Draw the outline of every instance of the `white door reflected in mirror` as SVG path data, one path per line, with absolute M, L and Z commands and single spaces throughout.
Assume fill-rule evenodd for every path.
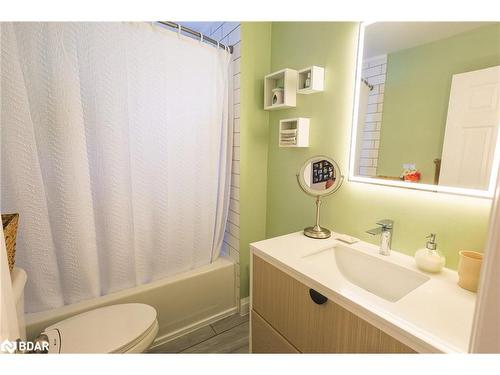
M 458 186 L 467 188 L 488 190 L 490 172 L 493 164 L 498 128 L 500 121 L 500 66 L 454 75 L 452 81 L 442 155 L 440 174 L 438 184 L 446 186 Z

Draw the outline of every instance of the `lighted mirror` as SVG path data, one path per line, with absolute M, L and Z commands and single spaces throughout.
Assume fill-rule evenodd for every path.
M 304 162 L 298 174 L 298 181 L 303 191 L 315 197 L 329 195 L 338 189 L 342 182 L 342 177 L 337 163 L 332 159 L 325 156 L 316 156 Z
M 359 47 L 349 177 L 354 181 L 486 197 L 492 197 L 498 169 L 499 151 L 497 136 L 500 123 L 500 23 L 486 22 L 382 22 L 361 25 Z
M 342 184 L 343 178 L 338 164 L 332 159 L 326 156 L 319 155 L 306 160 L 296 175 L 300 187 L 305 193 L 316 198 L 316 216 L 315 225 L 304 229 L 304 235 L 312 238 L 321 239 L 325 239 L 331 237 L 331 230 L 320 226 L 320 215 L 321 197 L 329 195 L 337 191 Z

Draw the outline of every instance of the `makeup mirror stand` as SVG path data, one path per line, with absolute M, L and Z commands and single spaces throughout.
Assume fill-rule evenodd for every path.
M 321 197 L 317 195 L 316 200 L 316 222 L 314 226 L 312 227 L 308 227 L 304 229 L 304 234 L 308 237 L 320 239 L 328 238 L 331 236 L 331 232 L 329 229 L 321 227 L 320 224 L 320 215 Z
M 308 195 L 315 197 L 316 213 L 314 226 L 306 227 L 303 232 L 305 236 L 316 239 L 328 239 L 331 235 L 331 230 L 320 226 L 320 219 L 321 197 L 327 196 L 337 191 L 340 187 L 343 181 L 343 177 L 337 164 L 333 159 L 323 156 L 315 156 L 305 162 L 300 170 L 297 174 L 297 181 L 301 189 Z M 318 165 L 320 170 L 324 167 L 323 173 L 327 172 L 329 176 L 323 175 L 323 179 L 320 171 L 316 174 L 313 166 Z M 325 183 L 325 188 L 320 190 L 314 189 L 312 186 L 313 183 L 320 184 Z

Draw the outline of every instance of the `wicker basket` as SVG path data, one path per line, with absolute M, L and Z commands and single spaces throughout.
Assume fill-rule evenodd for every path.
M 17 230 L 18 224 L 19 214 L 2 214 L 1 217 L 7 252 L 10 273 L 13 270 L 15 262 L 15 254 L 16 240 Z

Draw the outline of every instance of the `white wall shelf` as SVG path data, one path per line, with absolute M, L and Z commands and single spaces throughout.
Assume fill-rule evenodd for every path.
M 309 147 L 309 130 L 310 118 L 294 118 L 292 119 L 286 119 L 280 120 L 279 125 L 279 147 Z
M 275 110 L 296 107 L 297 79 L 297 71 L 295 70 L 286 68 L 282 70 L 266 75 L 264 81 L 264 110 Z M 273 99 L 274 95 L 273 90 L 277 88 L 283 88 L 282 93 L 277 93 L 277 97 Z
M 298 71 L 298 84 L 297 93 L 302 94 L 310 94 L 324 91 L 324 68 L 317 66 L 310 66 L 312 67 L 305 68 Z M 309 82 L 306 81 L 309 79 Z

